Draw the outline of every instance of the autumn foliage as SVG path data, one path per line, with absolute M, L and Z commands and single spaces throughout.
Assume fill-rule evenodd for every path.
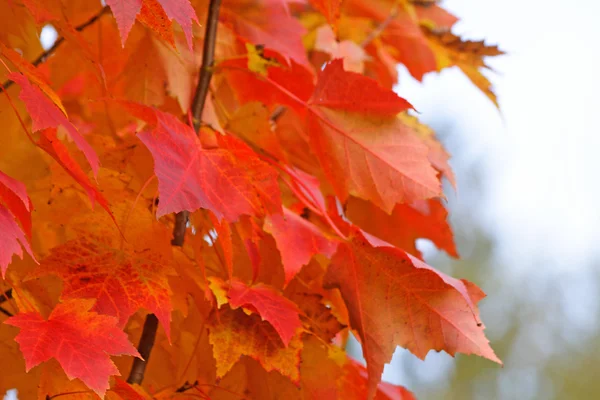
M 17 387 L 21 399 L 60 397 L 78 399 L 413 399 L 411 391 L 381 381 L 382 370 L 398 345 L 423 359 L 430 350 L 478 355 L 500 363 L 486 339 L 477 306 L 485 295 L 475 284 L 448 276 L 425 264 L 414 242 L 424 237 L 455 258 L 458 254 L 448 222 L 441 180 L 455 184 L 447 153 L 429 128 L 418 121 L 410 103 L 393 92 L 399 62 L 416 78 L 456 65 L 495 103 L 489 81 L 481 73 L 485 57 L 502 54 L 497 47 L 460 39 L 450 31 L 457 19 L 432 0 L 106 0 L 106 7 L 99 0 L 0 0 L 0 274 L 0 361 L 0 393 Z M 351 331 L 361 343 L 366 366 L 350 358 L 344 350 Z M 56 30 L 58 38 L 50 49 L 42 50 L 39 32 L 48 25 Z

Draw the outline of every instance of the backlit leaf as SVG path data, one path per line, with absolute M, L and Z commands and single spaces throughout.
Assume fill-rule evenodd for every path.
M 273 288 L 263 284 L 257 284 L 249 286 L 238 280 L 232 280 L 227 294 L 228 302 L 233 309 L 240 307 L 249 307 L 256 310 L 263 320 L 268 322 L 273 326 L 280 336 L 285 346 L 288 346 L 290 342 L 301 326 L 298 307 Z
M 24 75 L 17 73 L 11 73 L 9 78 L 21 86 L 21 92 L 19 97 L 25 104 L 33 122 L 32 131 L 36 131 L 48 128 L 55 128 L 60 125 L 64 127 L 68 133 L 70 137 L 84 154 L 95 175 L 97 174 L 99 166 L 99 160 L 97 154 L 77 129 L 67 118 L 62 111 L 43 94 L 41 90 L 33 86 Z
M 247 315 L 241 310 L 225 310 L 219 313 L 219 318 L 214 320 L 209 328 L 209 338 L 213 348 L 214 356 L 217 361 L 217 377 L 223 377 L 244 354 L 256 360 L 268 371 L 277 371 L 295 382 L 299 380 L 300 351 L 302 347 L 302 343 L 298 335 L 285 347 L 279 335 L 269 323 L 262 320 L 257 314 Z
M 219 219 L 224 218 L 231 222 L 235 221 L 242 215 L 263 215 L 280 210 L 280 195 L 276 180 L 277 173 L 259 159 L 253 151 L 240 141 L 227 136 L 219 138 L 219 148 L 204 149 L 191 128 L 165 113 L 156 110 L 157 126 L 138 135 L 153 154 L 155 161 L 155 171 L 159 180 L 159 189 L 161 196 L 157 214 L 158 217 L 170 212 L 177 212 L 183 210 L 194 211 L 200 208 L 210 209 Z
M 337 243 L 331 240 L 327 239 L 319 229 L 314 225 L 286 208 L 285 207 L 283 215 L 277 214 L 268 216 L 265 220 L 265 230 L 273 235 L 282 256 L 282 259 L 285 270 L 285 282 L 288 282 L 299 272 L 303 265 L 306 265 L 315 254 L 322 254 L 330 258 L 336 250 Z
M 325 277 L 324 286 L 339 288 L 348 307 L 351 327 L 357 331 L 361 341 L 369 375 L 369 398 L 373 397 L 383 371 L 384 364 L 389 362 L 397 345 L 404 347 L 423 360 L 430 350 L 445 351 L 454 356 L 458 352 L 479 355 L 501 364 L 491 348 L 477 319 L 476 303 L 485 296 L 477 287 L 468 282 L 452 280 L 398 249 L 391 247 L 373 247 L 358 231 L 348 244 L 340 244 Z
M 5 323 L 21 328 L 16 338 L 25 357 L 27 370 L 54 357 L 61 365 L 70 379 L 79 378 L 100 396 L 104 395 L 109 386 L 109 376 L 120 374 L 110 358 L 111 355 L 129 355 L 138 356 L 138 352 L 128 340 L 126 335 L 117 327 L 115 318 L 90 311 L 94 301 L 74 300 L 58 304 L 46 320 L 36 312 L 22 313 L 7 319 Z
M 170 291 L 167 279 L 168 267 L 168 260 L 161 254 L 153 251 L 149 248 L 145 250 L 120 251 L 104 245 L 98 240 L 83 239 L 71 241 L 53 249 L 50 255 L 45 258 L 34 276 L 53 274 L 61 278 L 64 283 L 61 299 L 97 299 L 92 310 L 99 313 L 117 317 L 119 327 L 123 327 L 131 315 L 142 307 L 156 314 L 169 336 L 170 329 L 171 311 Z

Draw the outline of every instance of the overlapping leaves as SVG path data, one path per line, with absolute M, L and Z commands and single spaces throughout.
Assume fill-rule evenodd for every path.
M 458 256 L 444 206 L 441 178 L 455 184 L 447 153 L 432 131 L 411 115 L 412 105 L 389 89 L 397 82 L 396 63 L 404 63 L 415 78 L 456 64 L 495 103 L 490 83 L 481 73 L 485 57 L 502 54 L 496 47 L 460 39 L 450 32 L 457 19 L 434 2 L 339 0 L 226 0 L 221 6 L 212 77 L 199 133 L 190 127 L 195 118 L 189 110 L 196 89 L 200 51 L 210 37 L 194 24 L 207 14 L 209 0 L 109 0 L 102 10 L 97 2 L 29 1 L 0 5 L 0 46 L 7 96 L 0 117 L 7 134 L 0 141 L 0 211 L 0 268 L 16 314 L 5 321 L 12 355 L 18 343 L 28 370 L 43 363 L 42 372 L 33 370 L 18 387 L 38 387 L 42 396 L 85 391 L 85 386 L 109 398 L 164 398 L 194 390 L 198 397 L 219 398 L 224 394 L 254 398 L 413 399 L 411 391 L 379 381 L 383 367 L 399 345 L 423 359 L 430 350 L 474 354 L 499 362 L 483 333 L 477 305 L 484 295 L 474 284 L 442 274 L 419 259 L 416 240 L 425 237 L 452 256 Z M 161 323 L 142 388 L 109 377 L 128 372 L 132 357 L 110 358 L 115 355 L 138 356 L 131 343 L 139 337 L 145 312 L 155 313 Z M 343 348 L 350 330 L 358 334 L 367 363 L 366 368 L 346 357 Z M 62 37 L 48 54 L 41 54 L 36 32 L 50 22 Z M 186 240 L 182 248 L 171 248 L 172 212 L 183 218 Z M 92 210 L 82 198 L 99 203 L 107 213 Z

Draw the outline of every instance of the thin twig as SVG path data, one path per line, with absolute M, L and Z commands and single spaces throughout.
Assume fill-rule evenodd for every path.
M 46 59 L 56 51 L 61 44 L 65 41 L 65 37 L 59 37 L 54 43 L 51 47 L 38 56 L 35 60 L 31 62 L 32 65 L 37 66 L 42 63 L 46 61 Z M 109 11 L 109 7 L 105 5 L 100 11 L 85 22 L 75 27 L 75 30 L 80 32 L 94 23 L 103 15 Z M 2 84 L 6 90 L 13 85 L 14 81 L 8 80 Z
M 381 34 L 394 19 L 398 15 L 399 9 L 399 4 L 400 3 L 396 2 L 387 18 L 378 25 L 363 41 L 360 45 L 363 49 L 364 48 Z
M 193 127 L 198 135 L 201 124 L 201 118 L 212 75 L 212 68 L 214 61 L 214 52 L 215 48 L 220 4 L 222 0 L 211 0 L 206 23 L 206 30 L 203 47 L 203 58 L 200 70 L 199 82 L 196 90 L 192 106 Z M 146 318 L 138 347 L 138 351 L 144 360 L 135 358 L 129 377 L 126 382 L 141 384 L 143 379 L 146 366 L 155 340 L 158 323 L 157 317 L 153 314 L 149 314 Z M 183 246 L 188 218 L 188 211 L 182 211 L 176 214 L 173 238 L 171 242 L 173 246 Z

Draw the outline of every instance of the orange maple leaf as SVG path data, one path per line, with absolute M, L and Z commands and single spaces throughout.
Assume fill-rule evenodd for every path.
M 385 246 L 375 247 L 357 230 L 349 243 L 340 244 L 324 279 L 324 287 L 339 288 L 349 311 L 351 327 L 357 331 L 361 341 L 369 375 L 369 398 L 373 397 L 385 363 L 389 362 L 397 345 L 404 347 L 423 360 L 430 350 L 445 351 L 452 355 L 458 352 L 480 355 L 501 364 L 485 337 L 482 324 L 478 322 L 478 314 L 475 304 L 485 296 L 476 286 L 466 281 L 459 281 L 442 274 L 399 249 Z
M 256 360 L 268 371 L 275 370 L 295 382 L 299 381 L 300 352 L 302 348 L 302 342 L 299 335 L 295 336 L 286 348 L 277 332 L 270 323 L 263 321 L 257 314 L 247 315 L 242 309 L 234 310 L 225 308 L 211 324 L 209 328 L 209 338 L 217 364 L 217 376 L 222 378 L 244 354 Z

